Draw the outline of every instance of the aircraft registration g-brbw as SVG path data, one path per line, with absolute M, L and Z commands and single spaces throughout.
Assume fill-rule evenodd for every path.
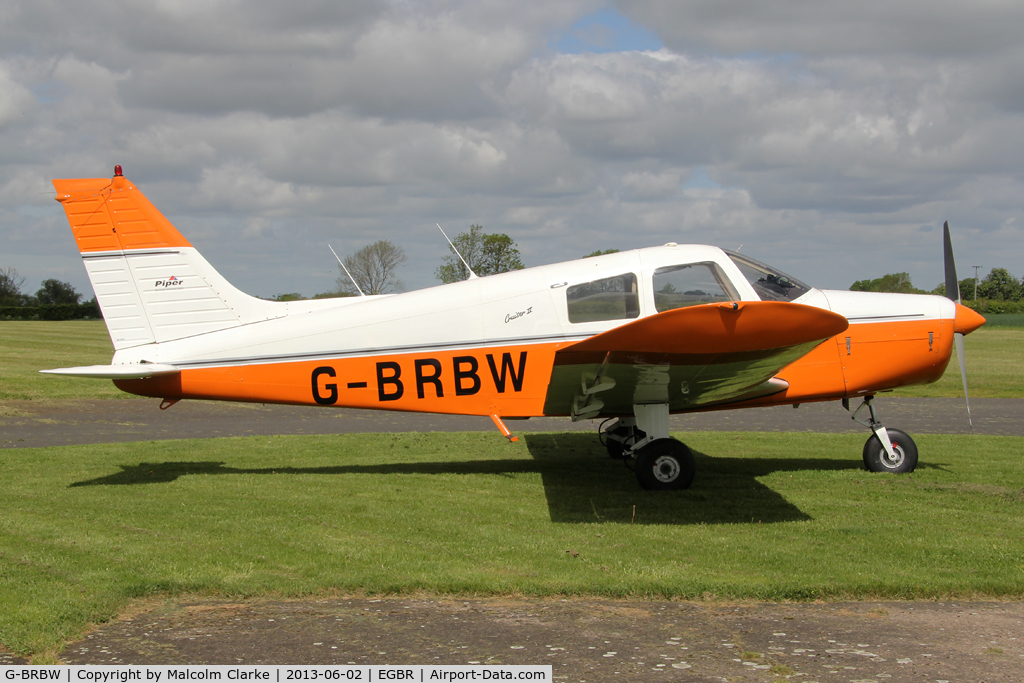
M 872 430 L 862 457 L 872 471 L 907 472 L 917 464 L 917 449 L 908 434 L 881 426 L 872 401 L 877 392 L 937 380 L 947 368 L 954 343 L 985 322 L 980 315 L 946 297 L 819 290 L 746 256 L 711 246 L 670 244 L 515 271 L 399 294 L 274 303 L 249 296 L 227 282 L 117 168 L 113 179 L 54 180 L 57 198 L 65 209 L 115 349 L 111 365 L 44 370 L 56 374 L 112 379 L 122 391 L 162 399 L 161 408 L 185 398 L 490 416 L 506 437 L 512 438 L 503 420 L 565 415 L 575 420 L 606 418 L 599 433 L 608 453 L 633 465 L 640 485 L 648 489 L 688 488 L 696 472 L 691 450 L 669 435 L 669 414 L 837 400 L 861 399 L 870 416 L 861 422 Z M 955 300 L 958 288 L 946 229 L 947 291 Z

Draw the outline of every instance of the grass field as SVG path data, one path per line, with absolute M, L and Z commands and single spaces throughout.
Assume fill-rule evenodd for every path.
M 0 644 L 45 660 L 68 639 L 122 611 L 133 599 L 156 595 L 289 596 L 342 592 L 381 592 L 749 598 L 755 599 L 989 597 L 1024 596 L 1024 438 L 916 435 L 924 464 L 911 476 L 870 475 L 859 468 L 863 435 L 711 433 L 685 435 L 698 455 L 698 477 L 692 489 L 667 495 L 641 491 L 622 464 L 604 457 L 592 434 L 529 434 L 517 445 L 483 434 L 346 435 L 331 437 L 267 437 L 5 450 L 0 461 Z M 41 368 L 108 363 L 112 352 L 105 328 L 99 320 L 56 323 L 0 321 L 0 411 L 5 402 L 127 397 L 109 383 L 38 375 Z M 1024 397 L 1024 328 L 994 324 L 967 337 L 971 396 Z M 959 373 L 954 359 L 945 378 L 933 386 L 900 390 L 903 396 L 960 396 Z
M 919 435 L 923 464 L 913 475 L 893 477 L 861 470 L 862 435 L 699 433 L 685 435 L 698 457 L 698 479 L 689 491 L 666 494 L 641 491 L 623 464 L 605 457 L 591 434 L 531 434 L 515 445 L 486 434 L 345 435 L 328 437 L 266 437 L 4 450 L 0 472 L 0 642 L 20 653 L 50 653 L 94 622 L 112 618 L 135 598 L 154 595 L 289 596 L 343 592 L 403 592 L 771 599 L 989 597 L 1024 595 L 1024 438 Z
M 46 400 L 132 397 L 117 389 L 108 380 L 90 380 L 39 374 L 38 370 L 61 367 L 109 364 L 113 353 L 113 347 L 103 321 L 75 321 L 53 322 L 31 321 L 0 321 L 0 401 Z
M 986 315 L 986 327 L 990 328 L 1001 327 L 1009 327 L 1024 328 L 1024 314 L 996 314 L 996 315 Z

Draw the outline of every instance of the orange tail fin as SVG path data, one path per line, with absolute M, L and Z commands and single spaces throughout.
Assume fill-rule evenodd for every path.
M 111 179 L 86 179 L 52 180 L 57 192 L 56 200 L 63 205 L 81 253 L 146 249 L 192 246 L 131 182 L 121 175 L 116 175 Z
M 224 279 L 116 167 L 113 179 L 73 179 L 53 180 L 58 200 L 64 207 L 116 350 L 190 337 L 283 315 L 284 311 L 240 292 Z

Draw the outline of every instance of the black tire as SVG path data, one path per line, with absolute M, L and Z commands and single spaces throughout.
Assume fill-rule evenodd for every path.
M 647 490 L 673 490 L 686 489 L 692 484 L 695 474 L 695 459 L 690 449 L 678 440 L 667 438 L 652 441 L 637 452 L 635 472 L 640 486 Z
M 866 442 L 863 451 L 863 459 L 866 469 L 872 472 L 905 473 L 913 472 L 918 462 L 918 449 L 912 438 L 903 431 L 896 429 L 886 429 L 896 455 L 896 460 L 890 459 L 878 437 L 873 434 Z
M 610 431 L 605 434 L 605 443 L 606 449 L 610 458 L 620 460 L 625 458 L 625 451 L 627 447 L 647 436 L 643 431 L 633 427 L 620 426 L 615 429 Z M 610 437 L 614 435 L 624 440 L 623 442 Z

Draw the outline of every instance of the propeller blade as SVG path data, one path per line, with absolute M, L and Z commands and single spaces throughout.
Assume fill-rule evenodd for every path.
M 960 304 L 961 299 L 959 289 L 959 285 L 957 277 L 948 221 L 944 222 L 944 255 L 945 285 L 946 297 Z
M 959 305 L 961 300 L 948 221 L 944 223 L 943 235 L 945 282 L 946 296 Z M 964 391 L 969 424 L 973 432 L 973 424 L 970 411 L 968 386 L 965 359 L 964 334 L 960 332 L 954 332 L 954 338 Z
M 970 410 L 965 357 L 964 334 L 956 331 L 954 338 L 964 391 L 968 417 L 970 427 L 973 432 L 973 424 Z

